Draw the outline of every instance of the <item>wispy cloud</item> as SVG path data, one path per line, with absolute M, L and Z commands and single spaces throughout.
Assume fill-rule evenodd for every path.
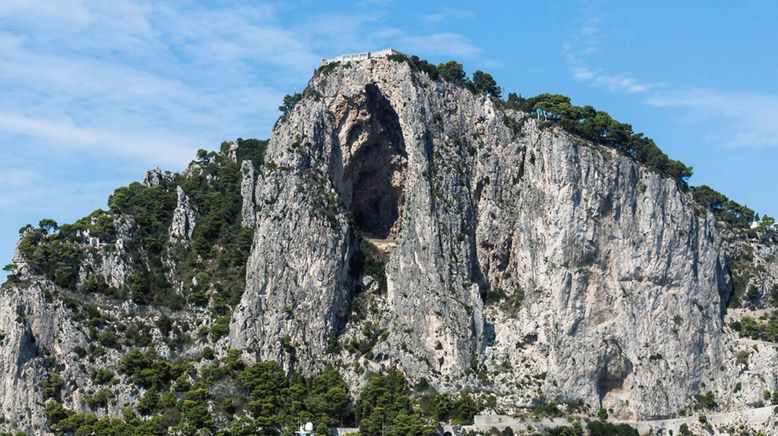
M 587 61 L 587 56 L 599 50 L 602 36 L 601 30 L 606 17 L 601 8 L 593 7 L 585 11 L 583 24 L 563 43 L 562 52 L 573 79 L 616 92 L 637 95 L 646 105 L 686 110 L 690 120 L 705 121 L 716 120 L 713 135 L 719 145 L 731 147 L 778 147 L 778 96 L 768 95 L 746 91 L 727 91 L 711 89 L 680 89 L 663 82 L 648 82 L 639 79 L 629 72 L 611 73 L 603 69 L 590 66 Z
M 443 8 L 440 12 L 421 16 L 421 20 L 429 24 L 436 24 L 458 19 L 475 17 L 475 15 L 472 11 L 461 9 Z
M 709 119 L 713 117 L 719 122 L 713 134 L 724 139 L 721 145 L 733 147 L 778 147 L 778 96 L 751 92 L 730 92 L 707 89 L 691 89 L 689 90 L 672 90 L 656 92 L 647 95 L 644 101 L 651 106 L 679 108 L 690 110 L 698 119 Z
M 66 147 L 110 155 L 116 155 L 128 157 L 143 158 L 149 156 L 156 156 L 158 161 L 162 164 L 174 166 L 180 166 L 191 160 L 193 138 L 171 137 L 169 133 L 156 134 L 152 133 L 136 134 L 125 132 L 106 131 L 78 126 L 69 120 L 56 121 L 45 119 L 39 119 L 12 114 L 6 114 L 0 113 L 0 131 L 37 140 L 42 144 L 48 144 L 53 148 L 61 148 Z
M 469 39 L 458 33 L 444 32 L 422 35 L 402 35 L 397 38 L 397 45 L 402 49 L 412 53 L 423 53 L 433 56 L 449 56 L 468 59 L 479 55 L 482 51 L 479 47 L 472 43 Z
M 576 58 L 568 57 L 568 63 L 575 81 L 587 82 L 593 85 L 605 88 L 613 92 L 641 93 L 645 93 L 653 89 L 661 88 L 664 84 L 656 83 L 644 83 L 636 79 L 629 73 L 624 73 L 615 75 L 603 73 L 601 69 L 593 69 L 583 63 Z

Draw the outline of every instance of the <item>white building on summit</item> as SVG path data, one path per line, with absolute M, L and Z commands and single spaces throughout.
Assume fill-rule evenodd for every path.
M 373 58 L 384 58 L 393 55 L 397 55 L 401 54 L 400 52 L 391 48 L 386 49 L 374 52 L 367 52 L 348 54 L 341 55 L 334 58 L 323 58 L 320 65 L 325 65 L 336 62 L 358 62 Z

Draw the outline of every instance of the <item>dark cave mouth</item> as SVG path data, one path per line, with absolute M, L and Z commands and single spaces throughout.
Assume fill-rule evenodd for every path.
M 387 178 L 376 172 L 366 172 L 361 174 L 355 183 L 351 208 L 353 218 L 357 227 L 365 236 L 378 239 L 387 239 L 390 235 L 399 218 L 400 212 L 401 194 L 400 189 L 393 187 L 391 183 L 387 183 Z
M 349 210 L 359 231 L 367 238 L 378 239 L 389 239 L 396 235 L 399 230 L 403 200 L 404 173 L 407 160 L 404 141 L 398 115 L 376 85 L 368 84 L 365 88 L 365 99 L 361 109 L 368 113 L 369 117 L 354 129 L 354 137 L 367 134 L 358 151 L 346 169 L 346 173 L 351 182 L 351 198 Z

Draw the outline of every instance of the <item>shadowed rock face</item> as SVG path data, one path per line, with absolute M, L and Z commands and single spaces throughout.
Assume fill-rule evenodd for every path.
M 403 171 L 407 164 L 403 137 L 397 114 L 376 85 L 371 83 L 365 86 L 365 91 L 351 104 L 341 120 L 338 138 L 346 137 L 346 142 L 340 146 L 355 151 L 352 158 L 344 168 L 344 181 L 339 192 L 343 201 L 351 214 L 357 227 L 361 232 L 382 239 L 396 233 L 402 207 L 402 193 Z

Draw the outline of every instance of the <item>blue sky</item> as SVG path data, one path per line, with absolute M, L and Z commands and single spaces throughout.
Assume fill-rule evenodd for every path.
M 479 68 L 493 74 L 503 89 L 528 96 L 543 92 L 566 93 L 578 104 L 591 104 L 652 137 L 671 156 L 695 167 L 692 184 L 708 184 L 763 214 L 778 215 L 778 33 L 775 29 L 778 3 L 771 1 L 727 2 L 694 1 L 490 2 L 364 0 L 359 2 L 115 1 L 62 0 L 52 1 L 3 0 L 0 6 L 0 152 L 0 264 L 10 260 L 19 227 L 47 216 L 66 223 L 104 206 L 113 188 L 141 179 L 145 170 L 157 166 L 175 171 L 184 167 L 198 148 L 215 148 L 224 139 L 268 136 L 284 94 L 302 90 L 321 57 L 391 47 L 438 62 L 456 58 L 471 72 Z

